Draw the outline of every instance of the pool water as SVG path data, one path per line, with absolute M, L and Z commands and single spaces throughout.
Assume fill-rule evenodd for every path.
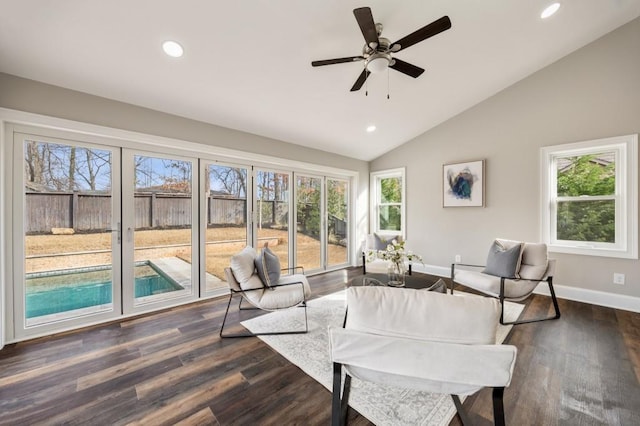
M 110 280 L 106 280 L 110 275 L 110 269 L 100 271 L 76 272 L 27 279 L 26 310 L 26 318 L 31 318 L 97 306 L 112 304 L 112 284 Z M 136 272 L 134 292 L 137 298 L 175 291 L 184 289 L 183 287 L 159 273 L 148 264 L 136 266 Z M 102 281 L 95 282 L 101 277 Z

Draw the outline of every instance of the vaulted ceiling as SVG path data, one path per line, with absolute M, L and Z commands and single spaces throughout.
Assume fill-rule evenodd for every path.
M 455 0 L 352 1 L 252 0 L 223 1 L 211 0 L 170 1 L 166 0 L 0 0 L 0 71 L 205 122 L 365 160 L 372 160 L 640 15 L 640 0 L 561 0 L 559 12 L 544 21 L 539 16 L 553 0 Z M 375 22 L 383 23 L 383 36 L 393 42 L 445 15 L 451 18 L 452 28 L 393 55 L 398 58 L 427 70 L 415 79 L 394 70 L 371 75 L 361 90 L 349 92 L 364 66 L 360 61 L 312 68 L 311 61 L 361 55 L 364 41 L 352 9 L 370 6 Z M 185 48 L 182 58 L 167 57 L 160 47 L 165 40 L 176 40 Z M 365 131 L 369 125 L 376 125 L 374 133 Z

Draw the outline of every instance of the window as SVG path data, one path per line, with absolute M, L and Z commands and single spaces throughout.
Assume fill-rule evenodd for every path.
M 637 135 L 624 136 L 542 148 L 541 155 L 542 177 L 542 236 L 551 251 L 577 254 L 637 259 L 637 224 L 638 220 L 637 199 Z
M 372 195 L 371 200 L 373 216 L 373 230 L 378 233 L 400 233 L 404 236 L 405 230 L 405 172 L 404 168 L 396 169 L 371 173 L 371 182 L 370 186 Z

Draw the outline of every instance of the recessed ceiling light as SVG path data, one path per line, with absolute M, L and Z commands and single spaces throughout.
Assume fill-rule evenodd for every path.
M 168 40 L 170 41 L 165 41 L 162 46 L 165 53 L 170 56 L 173 57 L 180 57 L 183 55 L 184 51 L 181 45 L 178 43 L 174 41 Z
M 376 126 L 375 125 L 371 125 L 366 128 L 366 131 L 370 133 L 375 131 L 376 130 Z
M 543 20 L 544 19 L 548 18 L 556 13 L 560 7 L 560 3 L 557 3 L 557 2 L 550 5 L 546 8 L 543 11 L 540 16 Z

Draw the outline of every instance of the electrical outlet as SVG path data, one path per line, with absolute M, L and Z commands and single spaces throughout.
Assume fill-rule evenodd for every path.
M 613 276 L 613 282 L 614 284 L 623 285 L 625 284 L 625 274 L 619 273 L 614 273 Z
M 455 254 L 455 261 L 456 263 L 460 263 L 461 261 L 461 255 L 457 254 L 456 256 Z

